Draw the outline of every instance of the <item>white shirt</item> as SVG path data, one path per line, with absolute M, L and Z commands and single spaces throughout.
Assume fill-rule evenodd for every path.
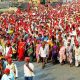
M 63 37 L 64 46 L 67 48 L 68 41 L 64 38 Z
M 46 48 L 42 49 L 44 48 L 42 47 L 41 46 L 39 52 L 40 56 L 45 58 L 46 56 L 46 52 L 47 52 Z
M 46 51 L 46 55 L 50 54 L 49 53 L 49 44 L 45 44 Z
M 77 38 L 79 43 L 80 43 L 80 36 L 77 37 L 79 38 Z
M 80 47 L 76 48 L 75 46 L 75 56 L 79 56 L 80 54 Z
M 72 35 L 76 36 L 76 30 L 73 30 L 72 33 Z
M 58 37 L 60 36 L 56 33 L 56 44 L 59 40 Z
M 7 57 L 8 55 L 8 54 L 10 47 L 7 47 L 6 45 L 6 51 L 5 49 L 6 55 Z
M 26 65 L 25 63 L 24 65 L 24 76 L 26 77 L 30 77 L 34 76 L 34 73 L 31 71 L 29 69 Z M 29 63 L 29 67 L 33 70 L 34 70 L 34 65 L 31 63 Z
M 10 80 L 8 76 L 5 74 L 4 74 L 1 79 L 2 80 Z
M 10 69 L 10 73 L 13 73 L 15 77 L 18 77 L 18 70 L 16 64 L 12 63 L 11 65 L 9 64 L 6 65 L 6 68 Z M 15 72 L 17 73 L 14 73 Z
M 75 43 L 74 42 L 74 37 L 72 37 L 71 40 L 71 45 L 72 47 Z

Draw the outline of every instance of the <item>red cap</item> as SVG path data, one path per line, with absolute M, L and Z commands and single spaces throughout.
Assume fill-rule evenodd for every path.
M 5 74 L 9 74 L 10 73 L 10 69 L 6 68 L 4 71 Z
M 72 39 L 68 39 L 68 42 L 72 41 L 70 40 Z
M 10 40 L 9 41 L 8 39 L 7 44 L 10 45 Z
M 10 58 L 6 60 L 10 63 L 12 62 L 12 59 Z
M 76 46 L 79 46 L 79 42 L 77 40 L 75 43 Z
M 8 56 L 5 56 L 5 59 L 7 60 L 12 57 Z
M 30 61 L 30 57 L 25 57 L 25 61 L 28 62 Z

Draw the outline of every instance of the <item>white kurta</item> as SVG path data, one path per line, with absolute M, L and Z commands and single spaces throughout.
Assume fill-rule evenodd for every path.
M 65 48 L 67 48 L 68 41 L 66 40 L 68 39 L 63 38 L 63 40 Z
M 5 52 L 6 54 L 4 55 L 8 56 L 8 53 L 10 49 L 11 48 L 6 46 Z
M 50 54 L 49 53 L 49 44 L 45 44 L 46 51 L 46 55 Z
M 40 47 L 39 53 L 41 57 L 45 58 L 47 54 L 46 55 L 47 50 L 45 47 L 43 50 L 43 47 Z
M 18 77 L 18 70 L 16 64 L 12 63 L 11 65 L 9 64 L 5 67 L 9 69 L 10 69 L 10 73 L 13 73 L 14 75 L 14 77 Z
M 1 79 L 2 80 L 10 80 L 8 76 L 5 74 L 4 74 Z
M 24 65 L 24 76 L 26 77 L 30 77 L 34 76 L 34 73 L 31 71 L 29 69 L 26 65 L 25 63 Z M 31 63 L 29 63 L 29 67 L 33 70 L 34 70 L 34 65 Z
M 78 66 L 80 61 L 80 47 L 78 48 L 75 47 L 75 66 Z

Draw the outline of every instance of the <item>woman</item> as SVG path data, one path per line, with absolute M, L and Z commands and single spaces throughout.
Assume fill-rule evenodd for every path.
M 24 59 L 25 46 L 25 41 L 24 43 L 23 39 L 20 39 L 19 43 L 18 44 L 18 60 L 21 61 Z
M 37 64 L 39 61 L 39 50 L 41 46 L 40 42 L 38 41 L 37 40 L 36 47 L 36 54 Z
M 57 59 L 58 53 L 58 48 L 56 44 L 56 42 L 54 42 L 54 44 L 52 48 L 52 61 L 53 63 L 57 63 Z
M 15 60 L 17 59 L 17 51 L 16 53 L 17 49 L 16 50 L 17 46 L 16 43 L 13 42 L 12 45 L 12 50 L 13 54 L 12 55 L 12 59 Z
M 63 65 L 65 63 L 66 59 L 66 53 L 65 55 L 66 49 L 65 47 L 62 43 L 59 51 L 60 60 L 60 64 Z
M 33 62 L 34 54 L 33 48 L 33 44 L 30 44 L 29 48 L 28 46 L 28 52 L 27 50 L 28 56 L 29 58 L 30 56 L 30 61 Z
M 80 58 L 80 51 L 79 42 L 76 42 L 75 45 L 75 66 L 78 67 L 79 66 Z

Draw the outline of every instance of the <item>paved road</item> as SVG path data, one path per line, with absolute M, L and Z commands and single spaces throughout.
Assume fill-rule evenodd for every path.
M 41 64 L 40 63 L 38 64 L 34 63 L 35 69 L 35 75 L 34 80 L 80 80 L 80 67 L 74 67 L 76 66 L 72 67 L 71 67 L 68 65 L 67 64 L 62 66 L 60 64 L 54 65 L 53 65 L 50 63 L 46 64 L 46 68 L 45 69 L 41 69 Z M 19 72 L 19 76 L 18 80 L 24 80 L 23 67 L 24 62 L 16 62 Z

